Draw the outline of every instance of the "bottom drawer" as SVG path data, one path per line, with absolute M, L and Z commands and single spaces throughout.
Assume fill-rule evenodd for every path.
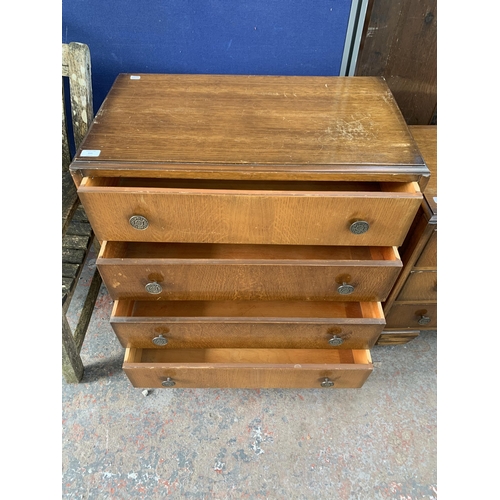
M 424 330 L 429 329 L 433 330 L 437 328 L 437 303 L 413 303 L 395 302 L 388 313 L 386 319 L 386 329 L 393 328 L 399 329 L 403 328 Z
M 373 367 L 369 350 L 277 349 L 172 349 L 168 350 L 127 348 L 123 368 L 134 387 L 147 388 L 171 387 L 176 388 L 349 388 L 358 388 L 362 386 L 372 371 Z
M 377 341 L 375 345 L 396 345 L 405 344 L 413 340 L 418 337 L 420 332 L 417 330 L 384 330 Z

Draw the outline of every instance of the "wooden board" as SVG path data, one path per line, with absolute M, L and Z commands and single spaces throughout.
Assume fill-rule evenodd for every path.
M 167 342 L 163 348 L 211 348 L 215 347 L 234 348 L 319 348 L 366 349 L 373 346 L 385 323 L 380 303 L 272 301 L 178 301 L 171 302 L 159 301 L 119 301 L 115 302 L 111 318 L 111 325 L 123 347 L 155 347 L 153 340 L 161 334 Z M 337 340 L 333 345 L 329 342 L 334 336 Z
M 402 331 L 394 330 L 384 330 L 380 336 L 376 343 L 377 346 L 383 346 L 398 345 L 405 344 L 413 340 L 418 337 L 420 332 L 417 330 L 406 330 Z
M 323 246 L 184 244 L 131 242 L 104 242 L 96 264 L 112 299 L 179 300 L 270 300 L 282 299 L 300 300 L 383 301 L 391 289 L 403 265 L 392 247 L 327 247 Z M 352 291 L 344 289 L 346 284 L 353 287 Z M 147 291 L 153 283 L 155 289 Z
M 422 330 L 429 329 L 433 330 L 437 328 L 437 304 L 432 302 L 426 303 L 415 303 L 395 302 L 389 312 L 386 316 L 387 328 L 404 329 L 404 328 L 412 330 L 418 329 Z M 419 324 L 419 321 L 423 316 L 430 318 L 430 322 L 423 324 Z
M 431 174 L 424 191 L 424 196 L 433 214 L 437 217 L 437 187 L 438 179 L 437 156 L 438 143 L 437 130 L 437 126 L 430 125 L 428 126 L 422 125 L 424 126 L 410 126 L 409 128 L 412 135 L 417 143 L 418 147 Z
M 400 246 L 421 203 L 422 196 L 416 183 L 386 183 L 373 192 L 336 190 L 306 191 L 300 189 L 300 182 L 295 189 L 281 190 L 245 190 L 243 185 L 238 189 L 208 189 L 193 187 L 166 187 L 155 185 L 134 187 L 105 185 L 109 179 L 94 179 L 86 177 L 81 182 L 78 192 L 94 231 L 100 241 L 138 241 L 259 244 L 379 246 Z M 150 222 L 146 230 L 137 230 L 130 225 L 129 220 L 134 215 L 144 216 Z M 352 234 L 349 225 L 358 220 L 369 222 L 371 228 L 363 234 Z
M 122 74 L 117 79 L 97 115 L 72 167 L 74 171 L 82 169 L 88 176 L 93 169 L 103 168 L 125 176 L 132 161 L 136 170 L 158 171 L 179 170 L 191 173 L 203 170 L 209 175 L 250 176 L 256 169 L 273 176 L 278 171 L 300 176 L 302 172 L 369 174 L 385 168 L 389 178 L 399 175 L 415 180 L 428 172 L 388 87 L 382 78 L 249 76 Z M 99 152 L 97 156 L 89 156 L 81 150 Z
M 321 382 L 326 378 L 332 380 L 334 388 L 360 388 L 373 370 L 369 351 L 327 351 L 317 350 L 252 349 L 160 350 L 140 349 L 132 348 L 126 350 L 123 369 L 135 387 L 161 388 L 164 380 L 169 376 L 175 383 L 175 387 L 269 388 L 321 388 Z
M 413 270 L 409 275 L 398 297 L 398 301 L 437 301 L 437 270 Z
M 437 90 L 437 0 L 370 0 L 368 9 L 357 63 L 356 76 L 384 76 L 407 123 L 413 125 L 427 125 L 436 122 Z

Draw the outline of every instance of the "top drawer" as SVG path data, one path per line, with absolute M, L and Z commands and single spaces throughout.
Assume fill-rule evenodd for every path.
M 422 200 L 417 183 L 337 182 L 178 180 L 172 179 L 84 177 L 77 191 L 99 241 L 133 241 L 272 244 L 378 246 L 400 246 Z

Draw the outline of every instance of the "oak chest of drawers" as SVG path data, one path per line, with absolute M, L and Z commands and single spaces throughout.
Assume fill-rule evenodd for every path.
M 386 318 L 386 326 L 376 345 L 403 344 L 415 338 L 421 330 L 437 330 L 437 126 L 409 126 L 410 131 L 416 142 L 431 173 L 431 177 L 423 192 L 423 200 L 400 251 L 403 268 L 383 307 Z
M 120 74 L 116 80 L 75 157 L 71 170 L 82 202 L 102 249 L 96 263 L 114 303 L 111 325 L 125 351 L 123 369 L 135 387 L 235 387 L 248 388 L 295 387 L 360 388 L 372 370 L 370 351 L 386 325 L 382 306 L 403 268 L 397 248 L 402 244 L 422 200 L 421 187 L 427 184 L 429 172 L 384 80 L 376 77 L 304 77 Z

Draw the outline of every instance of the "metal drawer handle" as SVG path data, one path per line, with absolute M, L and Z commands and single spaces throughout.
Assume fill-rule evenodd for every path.
M 167 378 L 167 379 L 161 382 L 161 385 L 164 387 L 172 387 L 176 385 L 175 381 L 170 377 Z
M 321 382 L 320 386 L 326 388 L 334 386 L 334 382 L 327 377 L 325 377 Z
M 153 294 L 160 294 L 162 291 L 162 286 L 158 283 L 155 281 L 151 282 L 150 282 L 145 285 L 145 289 L 148 293 Z
M 152 341 L 155 345 L 159 346 L 163 346 L 167 344 L 168 343 L 168 339 L 166 338 L 161 334 L 160 335 L 152 339 Z
M 368 222 L 362 220 L 358 220 L 358 221 L 353 222 L 350 227 L 350 229 L 351 233 L 356 234 L 362 234 L 368 231 L 370 226 Z
M 422 315 L 418 321 L 418 324 L 421 325 L 426 325 L 430 323 L 431 322 L 431 318 L 427 316 L 423 315 Z
M 351 285 L 344 282 L 344 283 L 337 288 L 338 293 L 344 295 L 348 295 L 354 292 L 354 286 Z
M 337 336 L 338 335 L 334 335 L 331 339 L 328 340 L 328 343 L 332 346 L 338 346 L 342 345 L 344 341 L 343 340 L 342 338 Z
M 144 230 L 149 226 L 149 222 L 146 217 L 145 217 L 141 215 L 133 215 L 129 220 L 130 225 L 134 228 L 138 230 Z

